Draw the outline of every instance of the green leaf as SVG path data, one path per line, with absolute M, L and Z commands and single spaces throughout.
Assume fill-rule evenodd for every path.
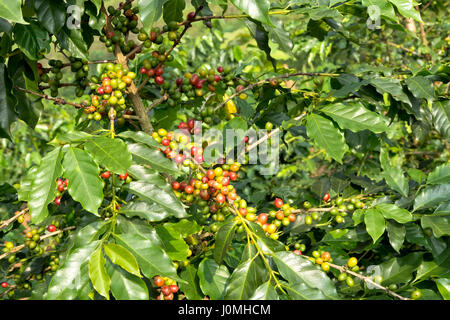
M 76 249 L 64 260 L 62 264 L 55 273 L 50 282 L 46 299 L 49 300 L 71 300 L 76 298 L 78 285 L 75 281 L 79 276 L 81 265 L 88 260 L 92 253 L 99 246 L 99 241 L 95 241 Z
M 380 15 L 393 21 L 398 22 L 398 19 L 395 13 L 393 6 L 386 0 L 362 0 L 362 5 L 367 7 L 372 6 L 376 6 L 378 7 L 380 11 Z
M 169 174 L 173 175 L 175 178 L 179 176 L 181 172 L 180 172 L 175 163 L 164 156 L 162 152 L 156 149 L 152 149 L 140 143 L 133 144 L 129 144 L 128 147 L 130 152 L 132 153 L 133 159 L 137 164 L 145 165 L 149 165 L 155 170 Z
M 271 285 L 270 281 L 268 281 L 261 285 L 256 289 L 254 293 L 249 299 L 250 300 L 280 300 L 275 288 Z
M 140 16 L 143 26 L 146 30 L 150 30 L 153 25 L 161 16 L 163 10 L 163 6 L 168 0 L 138 0 L 138 4 Z
M 415 9 L 415 7 L 419 4 L 414 0 L 389 0 L 390 2 L 396 6 L 401 15 L 405 17 L 411 18 L 419 22 L 422 22 L 421 15 L 420 17 L 420 12 Z
M 136 259 L 127 249 L 120 245 L 111 243 L 104 245 L 104 249 L 107 256 L 111 259 L 112 263 L 118 265 L 130 273 L 141 278 L 142 276 L 140 272 L 138 263 Z
M 270 2 L 267 0 L 230 0 L 232 4 L 246 14 L 247 14 L 252 18 L 262 23 L 274 27 L 270 19 L 269 14 Z
M 180 277 L 187 283 L 179 283 L 180 290 L 184 293 L 188 300 L 202 300 L 203 296 L 199 286 L 199 279 L 197 275 L 197 270 L 192 265 L 188 265 L 180 274 Z
M 394 190 L 398 192 L 407 198 L 409 192 L 408 179 L 404 176 L 403 171 L 399 168 L 393 167 L 389 158 L 388 151 L 384 148 L 380 148 L 380 163 L 383 170 L 382 174 L 385 179 L 387 184 Z
M 406 79 L 405 82 L 407 85 L 409 89 L 414 96 L 419 99 L 423 98 L 429 100 L 433 100 L 435 96 L 434 94 L 434 90 L 432 81 L 422 76 L 417 76 L 415 77 Z
M 183 261 L 187 259 L 189 252 L 189 247 L 184 240 L 181 233 L 171 226 L 173 224 L 167 223 L 163 225 L 156 227 L 156 231 L 163 244 L 163 249 L 172 260 Z
M 156 173 L 152 180 L 145 181 L 133 181 L 128 185 L 129 191 L 138 196 L 143 200 L 150 203 L 155 203 L 164 208 L 167 212 L 176 217 L 181 218 L 186 217 L 186 212 L 183 206 L 179 200 L 174 194 L 170 187 L 164 179 L 159 176 Z
M 414 282 L 416 282 L 423 279 L 427 279 L 432 277 L 436 277 L 440 276 L 449 272 L 450 266 L 450 248 L 447 247 L 445 251 L 433 260 L 431 261 L 423 261 L 417 270 L 417 274 Z
M 411 213 L 407 210 L 399 207 L 393 204 L 386 203 L 382 203 L 375 206 L 375 208 L 387 219 L 391 219 L 395 220 L 400 223 L 406 223 L 410 221 L 412 221 L 412 217 Z
M 329 116 L 335 121 L 337 122 L 342 129 L 348 129 L 354 132 L 361 131 L 367 129 L 375 133 L 379 133 L 384 132 L 388 129 L 382 117 L 376 113 L 366 109 L 362 103 L 357 102 L 352 104 L 346 104 L 340 103 L 329 105 L 320 110 Z
M 75 29 L 70 30 L 66 27 L 64 27 L 55 35 L 58 41 L 62 48 L 68 51 L 75 57 L 89 60 L 89 54 L 87 45 L 83 37 L 81 30 Z
M 46 49 L 47 52 L 50 51 L 50 38 L 47 32 L 41 28 L 40 24 L 36 22 L 32 21 L 27 25 L 19 24 L 15 24 L 14 29 L 13 27 L 14 38 L 17 44 L 24 54 L 30 59 L 34 61 L 39 60 L 39 54 L 41 50 Z
M 450 165 L 449 163 L 445 163 L 435 168 L 428 176 L 427 180 L 427 184 L 437 184 L 450 183 Z
M 304 257 L 293 253 L 284 251 L 285 252 L 278 252 L 271 255 L 276 264 L 281 275 L 288 281 L 290 285 L 303 284 L 312 290 L 308 293 L 312 296 L 323 296 L 327 299 L 333 299 L 331 300 L 339 299 L 336 289 L 331 280 L 319 267 Z
M 372 77 L 368 79 L 369 83 L 375 87 L 376 91 L 380 93 L 380 94 L 389 93 L 395 100 L 403 102 L 407 104 L 407 105 L 411 105 L 411 102 L 407 95 L 404 91 L 400 80 L 391 78 L 372 78 Z
M 225 287 L 230 275 L 225 265 L 219 266 L 215 261 L 211 259 L 205 258 L 199 264 L 197 273 L 200 281 L 200 287 L 203 293 L 209 296 L 213 300 L 222 299 L 224 294 Z
M 391 246 L 392 246 L 397 253 L 399 253 L 404 241 L 406 232 L 405 227 L 401 224 L 394 221 L 386 221 L 386 228 Z
M 408 174 L 412 179 L 420 184 L 427 179 L 427 175 L 422 171 L 418 169 L 412 168 L 410 168 L 406 170 Z
M 320 147 L 325 149 L 326 153 L 332 158 L 341 163 L 344 153 L 348 150 L 348 146 L 346 145 L 344 136 L 334 125 L 331 121 L 323 117 L 316 114 L 309 114 L 306 119 L 306 126 L 308 137 L 312 138 L 316 144 Z
M 38 20 L 50 33 L 55 34 L 64 26 L 66 19 L 66 12 L 65 7 L 63 2 L 58 1 L 34 0 L 34 6 Z
M 376 209 L 367 209 L 365 214 L 364 217 L 364 221 L 366 225 L 366 229 L 369 234 L 372 238 L 374 243 L 377 241 L 380 236 L 384 233 L 385 229 L 385 220 L 382 214 Z
M 93 137 L 87 141 L 84 145 L 85 150 L 89 152 L 96 161 L 107 169 L 117 174 L 126 174 L 132 163 L 132 156 L 128 149 L 127 144 L 119 139 L 113 139 L 106 137 Z
M 450 193 L 450 183 L 446 183 L 448 184 L 443 184 L 432 186 L 427 187 L 421 191 L 415 199 L 414 206 L 414 211 L 428 208 L 432 207 L 440 203 L 448 200 L 448 196 Z
M 149 300 L 149 291 L 145 282 L 140 278 L 125 271 L 119 267 L 108 262 L 106 267 L 111 279 L 111 291 L 113 295 L 116 300 Z
M 158 242 L 150 238 L 137 233 L 133 234 L 127 234 L 114 235 L 114 237 L 132 253 L 136 257 L 142 272 L 147 278 L 151 278 L 157 275 L 167 276 L 173 279 L 179 279 L 176 271 L 169 257 L 160 247 L 160 241 Z
M 434 216 L 424 216 L 421 218 L 421 222 L 422 228 L 426 229 L 427 228 L 431 228 L 433 232 L 434 237 L 439 238 L 443 236 L 447 236 L 450 235 L 450 220 L 448 217 Z
M 23 20 L 21 6 L 23 1 L 19 0 L 2 0 L 4 1 L 0 1 L 0 17 L 10 21 L 11 22 L 15 22 L 23 24 L 27 24 L 27 22 Z
M 8 73 L 4 64 L 0 62 L 0 137 L 11 139 L 10 127 L 12 122 L 16 121 L 17 116 L 14 110 L 15 101 L 10 92 L 11 86 L 12 81 L 8 78 Z
M 27 174 L 22 179 L 20 183 L 20 188 L 18 191 L 18 197 L 19 201 L 29 202 L 29 197 L 31 190 L 31 186 L 34 179 L 38 171 L 38 167 L 37 166 L 33 166 L 33 167 L 29 169 Z
M 64 176 L 69 180 L 68 191 L 74 200 L 80 202 L 84 209 L 98 216 L 98 210 L 103 201 L 104 194 L 103 196 L 104 181 L 99 176 L 100 172 L 100 168 L 93 160 L 89 154 L 85 151 L 77 148 L 68 147 L 64 149 L 64 158 L 63 162 L 64 172 Z
M 271 62 L 274 69 L 276 72 L 276 62 L 272 56 L 271 55 L 271 49 L 269 45 L 269 34 L 260 22 L 253 20 L 250 19 L 245 21 L 252 37 L 256 40 L 257 45 L 259 49 L 265 52 L 267 59 Z
M 157 149 L 161 146 L 154 140 L 152 136 L 147 134 L 147 133 L 140 131 L 134 132 L 136 131 L 124 131 L 126 132 L 122 132 L 117 136 L 124 138 L 133 140 L 133 141 L 141 143 L 153 148 Z
M 224 300 L 248 300 L 254 294 L 256 289 L 268 279 L 268 273 L 264 264 L 260 256 L 254 256 L 240 263 L 234 270 L 227 285 Z
M 382 285 L 386 286 L 394 283 L 396 284 L 408 282 L 411 278 L 414 271 L 418 268 L 422 261 L 423 252 L 414 252 L 403 257 L 397 258 L 393 258 L 379 265 L 381 269 L 381 275 L 383 279 Z
M 434 127 L 443 138 L 450 140 L 450 103 L 449 99 L 444 101 L 434 101 L 432 105 L 432 123 Z
M 61 162 L 62 157 L 61 148 L 56 148 L 45 156 L 42 160 L 31 186 L 28 205 L 30 210 L 31 220 L 34 224 L 40 223 L 48 214 L 48 210 L 47 206 L 55 199 L 55 195 L 57 184 L 57 180 L 61 175 L 62 171 Z
M 123 214 L 130 218 L 135 216 L 141 218 L 145 220 L 154 221 L 154 222 L 163 220 L 173 215 L 164 208 L 156 203 L 150 203 L 143 201 L 135 200 L 137 201 L 132 201 L 128 202 L 125 206 L 121 207 L 119 213 Z
M 231 222 L 221 226 L 216 235 L 215 239 L 214 258 L 217 263 L 221 264 L 227 252 L 235 234 L 236 222 Z
M 111 280 L 106 270 L 105 265 L 106 261 L 103 255 L 101 244 L 92 254 L 89 259 L 89 278 L 91 279 L 93 286 L 98 293 L 103 296 L 109 301 L 109 293 Z
M 181 22 L 183 21 L 183 10 L 185 9 L 186 3 L 185 5 L 185 0 L 168 0 L 168 1 L 164 3 L 163 10 L 163 18 L 166 23 L 167 24 L 172 21 Z
M 440 278 L 442 279 L 437 279 L 435 280 L 436 284 L 437 287 L 442 296 L 445 300 L 450 300 L 450 279 L 448 278 Z

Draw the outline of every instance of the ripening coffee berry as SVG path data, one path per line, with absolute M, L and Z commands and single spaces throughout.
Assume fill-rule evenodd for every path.
M 283 206 L 283 202 L 282 199 L 278 198 L 276 198 L 274 202 L 274 204 L 277 208 L 281 208 Z
M 349 258 L 349 259 L 347 263 L 347 265 L 351 268 L 356 266 L 358 262 L 357 258 L 353 257 Z

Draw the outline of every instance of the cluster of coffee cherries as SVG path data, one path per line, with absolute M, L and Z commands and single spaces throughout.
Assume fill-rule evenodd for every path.
M 136 73 L 123 69 L 121 64 L 106 63 L 105 69 L 100 78 L 93 76 L 91 79 L 92 83 L 91 88 L 92 93 L 91 98 L 91 104 L 84 109 L 84 112 L 88 115 L 88 119 L 92 119 L 99 121 L 103 118 L 108 116 L 109 108 L 113 106 L 115 115 L 117 116 L 117 109 L 122 112 L 126 109 L 126 100 L 124 95 L 127 87 L 130 86 L 136 76 Z
M 302 255 L 304 251 L 305 253 L 306 247 L 306 245 L 302 243 L 295 243 L 294 246 L 293 254 L 294 253 L 298 255 Z
M 61 200 L 65 191 L 67 190 L 69 181 L 68 179 L 58 178 L 57 181 L 57 189 L 55 197 L 54 202 L 57 206 L 59 206 L 61 202 Z
M 344 217 L 348 215 L 348 212 L 352 212 L 356 209 L 360 209 L 364 208 L 365 204 L 357 198 L 355 197 L 349 199 L 345 199 L 342 197 L 338 197 L 331 203 L 333 206 L 330 211 L 330 212 L 334 217 L 336 223 L 343 223 L 344 221 Z
M 103 35 L 99 37 L 101 42 L 104 42 L 109 52 L 113 52 L 116 44 L 120 46 L 122 52 L 126 54 L 137 47 L 137 44 L 131 39 L 127 39 L 127 35 L 130 31 L 135 34 L 139 34 L 138 21 L 139 19 L 137 15 L 139 11 L 139 7 L 132 7 L 131 3 L 122 4 L 118 9 L 117 9 L 110 5 L 107 10 L 111 17 L 111 23 L 115 31 L 106 32 L 106 28 L 102 29 Z M 129 57 L 132 61 L 135 57 L 134 54 Z
M 161 293 L 157 296 L 157 300 L 174 300 L 174 294 L 178 293 L 179 289 L 179 288 L 176 281 L 167 277 L 156 276 L 153 280 L 154 286 L 158 287 L 157 291 Z
M 129 173 L 126 173 L 118 175 L 119 179 L 125 182 L 125 183 L 129 183 L 133 180 L 132 179 L 128 174 Z M 106 170 L 107 171 L 103 171 L 100 176 L 101 176 L 102 179 L 106 179 L 105 180 L 110 178 L 112 174 L 111 172 Z
M 81 59 L 73 57 L 69 57 L 70 64 L 64 64 L 61 60 L 53 59 L 48 61 L 50 68 L 44 68 L 41 63 L 37 63 L 37 67 L 39 76 L 39 83 L 47 83 L 52 97 L 58 96 L 59 87 L 63 76 L 61 69 L 65 67 L 70 65 L 72 71 L 75 75 L 75 79 L 74 84 L 76 85 L 75 94 L 77 97 L 81 97 L 83 95 L 86 88 L 89 84 L 89 80 L 87 79 L 89 68 L 88 61 L 85 59 Z

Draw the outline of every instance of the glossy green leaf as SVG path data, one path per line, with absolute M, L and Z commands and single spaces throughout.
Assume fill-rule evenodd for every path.
M 254 293 L 249 299 L 250 300 L 280 300 L 275 288 L 271 285 L 270 281 L 268 281 L 261 285 L 256 289 Z
M 434 101 L 432 105 L 432 123 L 434 127 L 441 136 L 446 139 L 450 141 L 450 103 L 449 99 L 444 101 Z
M 185 0 L 168 0 L 168 1 L 164 3 L 163 10 L 163 18 L 166 23 L 167 24 L 172 21 L 181 22 L 183 21 L 183 9 L 184 11 L 186 5 Z
M 433 84 L 430 80 L 422 76 L 418 76 L 410 78 L 409 78 L 405 80 L 406 83 L 409 89 L 416 98 L 421 99 L 421 98 L 429 100 L 433 100 L 435 95 L 434 96 L 434 91 Z
M 391 3 L 388 2 L 388 0 L 362 0 L 362 5 L 367 7 L 372 6 L 377 6 L 379 9 L 380 15 L 383 17 L 390 19 L 390 20 L 398 22 L 398 19 L 396 15 L 393 7 Z
M 85 261 L 87 261 L 95 249 L 98 248 L 99 242 L 95 241 L 82 247 L 76 249 L 64 260 L 62 264 L 55 273 L 50 282 L 46 299 L 49 300 L 73 300 L 77 295 L 77 285 L 75 281 L 79 275 L 81 266 Z
M 382 285 L 386 286 L 394 283 L 396 284 L 403 283 L 409 281 L 412 277 L 412 273 L 417 270 L 422 261 L 423 252 L 413 252 L 403 257 L 397 258 L 393 258 L 379 265 L 381 269 L 381 275 L 383 279 Z
M 324 148 L 327 154 L 332 158 L 341 163 L 345 152 L 349 149 L 346 143 L 343 135 L 334 125 L 331 121 L 323 117 L 316 114 L 310 114 L 306 119 L 306 126 L 308 137 L 312 138 L 315 143 L 321 148 Z
M 231 0 L 231 3 L 243 12 L 248 15 L 252 18 L 264 24 L 268 25 L 273 26 L 273 25 L 270 19 L 269 14 L 270 2 L 267 0 Z
M 170 189 L 170 187 L 165 180 L 161 178 L 157 173 L 152 180 L 153 181 L 147 180 L 149 182 L 139 181 L 134 181 L 129 184 L 128 187 L 130 191 L 140 197 L 141 199 L 150 203 L 155 203 L 164 208 L 167 212 L 176 217 L 182 218 L 186 216 L 186 212 L 183 206 L 179 200 Z
M 433 235 L 437 238 L 450 235 L 450 219 L 447 217 L 438 216 L 434 216 L 426 215 L 428 216 L 423 216 L 421 219 L 421 224 L 424 229 L 429 228 L 431 228 L 433 232 Z
M 369 130 L 375 133 L 385 132 L 388 128 L 380 115 L 365 108 L 362 103 L 356 102 L 357 103 L 348 104 L 338 103 L 326 106 L 320 110 L 337 122 L 342 129 L 348 129 L 354 132 L 365 130 Z
M 197 273 L 200 281 L 200 287 L 203 293 L 208 296 L 213 300 L 223 299 L 226 284 L 230 276 L 229 272 L 224 265 L 219 266 L 215 261 L 211 259 L 205 258 L 199 264 Z
M 101 137 L 97 136 L 88 140 L 84 145 L 85 150 L 89 152 L 94 159 L 100 164 L 107 169 L 117 174 L 125 174 L 131 165 L 132 163 L 132 158 L 131 154 L 128 150 L 127 146 L 122 140 L 118 139 L 111 139 L 107 137 Z
M 437 279 L 435 280 L 436 284 L 437 287 L 442 296 L 445 300 L 450 300 L 450 279 L 448 278 L 440 278 L 442 279 Z
M 112 294 L 116 300 L 149 300 L 149 291 L 146 284 L 143 280 L 136 276 L 129 273 L 117 266 L 110 263 L 107 263 L 106 269 L 111 279 L 111 287 L 110 287 Z
M 5 138 L 11 139 L 10 127 L 12 122 L 13 122 L 18 118 L 14 110 L 14 106 L 16 102 L 10 93 L 12 81 L 8 78 L 8 73 L 4 64 L 0 62 L 0 137 Z
M 409 188 L 408 183 L 408 179 L 404 176 L 403 171 L 399 168 L 393 167 L 389 158 L 389 155 L 387 150 L 381 147 L 380 152 L 380 163 L 383 170 L 382 174 L 385 179 L 387 184 L 394 190 L 406 197 L 408 196 Z
M 69 180 L 68 191 L 74 200 L 80 202 L 84 209 L 98 216 L 98 210 L 103 201 L 104 194 L 103 196 L 104 181 L 99 176 L 100 172 L 100 168 L 86 151 L 77 148 L 67 147 L 64 151 L 64 158 L 63 162 L 64 172 L 64 176 Z
M 129 217 L 138 217 L 146 220 L 153 221 L 161 221 L 173 215 L 164 208 L 156 203 L 150 203 L 143 201 L 136 200 L 128 202 L 125 206 L 121 207 L 119 212 Z
M 423 261 L 418 268 L 416 277 L 414 281 L 415 282 L 423 279 L 427 279 L 432 277 L 436 277 L 440 276 L 444 274 L 448 274 L 450 267 L 450 248 L 447 247 L 445 251 L 433 260 L 431 261 Z
M 232 240 L 233 240 L 237 224 L 235 222 L 231 222 L 221 226 L 216 235 L 215 238 L 214 259 L 218 264 L 222 264 L 224 257 L 229 249 Z
M 171 224 L 167 223 L 163 225 L 156 227 L 156 231 L 158 235 L 162 242 L 163 249 L 172 260 L 183 261 L 187 259 L 189 250 L 189 246 L 187 244 L 184 240 L 182 234 L 171 226 Z
M 106 270 L 105 265 L 106 261 L 103 255 L 101 244 L 92 254 L 89 259 L 89 277 L 91 280 L 93 286 L 98 293 L 103 296 L 109 301 L 109 293 L 111 280 Z
M 304 257 L 293 253 L 284 251 L 285 252 L 278 252 L 273 254 L 272 257 L 277 266 L 280 273 L 290 284 L 304 284 L 310 288 L 318 291 L 328 299 L 339 299 L 336 289 L 330 278 L 316 265 Z
M 406 232 L 405 227 L 401 224 L 397 222 L 393 221 L 386 221 L 386 228 L 391 246 L 392 246 L 397 253 L 400 253 L 400 248 L 401 250 L 404 241 Z
M 450 192 L 450 183 L 445 183 L 447 184 L 443 184 L 432 186 L 427 187 L 420 192 L 415 199 L 414 204 L 414 211 L 428 208 L 432 207 L 444 201 L 448 201 Z
M 127 249 L 120 245 L 112 243 L 104 245 L 104 249 L 105 253 L 110 259 L 113 263 L 121 267 L 125 270 L 134 275 L 139 277 L 143 277 L 140 272 L 138 263 L 136 259 Z
M 48 215 L 48 204 L 52 202 L 55 198 L 57 179 L 61 176 L 62 170 L 61 163 L 62 157 L 61 148 L 56 148 L 45 156 L 42 160 L 34 179 L 31 185 L 28 204 L 32 222 L 36 224 L 42 222 L 44 218 Z
M 181 270 L 180 277 L 187 283 L 179 283 L 180 290 L 185 294 L 188 300 L 202 300 L 204 295 L 203 295 L 199 286 L 199 279 L 197 275 L 197 270 L 193 265 L 188 265 L 182 272 Z
M 384 233 L 385 229 L 385 220 L 382 214 L 376 209 L 367 209 L 365 214 L 364 217 L 364 221 L 366 225 L 366 229 L 369 234 L 372 237 L 374 244 L 378 239 Z
M 412 221 L 412 217 L 411 213 L 407 210 L 399 207 L 394 204 L 384 203 L 382 203 L 375 206 L 375 208 L 387 219 L 392 219 L 400 223 L 406 223 L 410 221 Z
M 133 131 L 124 131 L 126 132 L 122 132 L 117 136 L 124 138 L 133 140 L 133 141 L 141 143 L 153 148 L 157 149 L 161 146 L 154 140 L 152 136 L 144 132 L 140 131 L 135 132 Z
M 89 55 L 88 48 L 82 33 L 80 29 L 74 29 L 70 30 L 66 27 L 64 27 L 56 34 L 56 38 L 57 38 L 62 48 L 68 51 L 75 57 L 85 59 L 89 59 Z
M 24 54 L 30 59 L 34 61 L 39 60 L 39 52 L 42 50 L 50 51 L 50 38 L 47 32 L 41 28 L 41 25 L 34 21 L 27 25 L 21 24 L 16 24 L 13 29 L 14 37 L 17 44 Z
M 155 170 L 173 175 L 175 177 L 179 176 L 180 172 L 177 167 L 174 161 L 172 161 L 165 157 L 163 153 L 156 149 L 148 147 L 140 143 L 133 144 L 129 144 L 128 147 L 130 152 L 132 153 L 133 159 L 137 164 L 145 165 L 149 165 Z
M 249 300 L 259 286 L 268 280 L 268 273 L 263 261 L 260 256 L 254 256 L 245 261 L 241 262 L 234 270 L 227 285 L 224 300 Z
M 34 6 L 38 20 L 50 33 L 55 34 L 63 27 L 66 21 L 66 11 L 64 3 L 59 1 L 34 0 Z
M 23 24 L 27 24 L 27 22 L 23 20 L 22 13 L 21 4 L 22 6 L 22 1 L 20 0 L 2 0 L 4 1 L 0 1 L 0 17 L 10 21 L 11 22 L 15 22 Z
M 38 171 L 38 166 L 33 166 L 23 178 L 20 183 L 20 188 L 18 191 L 18 197 L 19 201 L 29 202 L 29 197 L 31 190 L 31 186 L 34 179 Z
M 137 4 L 138 4 L 140 14 L 140 18 L 145 29 L 149 30 L 153 25 L 161 16 L 163 10 L 163 6 L 168 0 L 138 0 Z
M 437 184 L 450 183 L 450 165 L 449 163 L 445 163 L 441 165 L 436 167 L 428 176 L 427 180 L 427 184 Z
M 114 235 L 118 242 L 126 247 L 136 258 L 143 274 L 150 279 L 156 275 L 167 276 L 173 279 L 179 279 L 176 271 L 170 259 L 160 246 L 160 244 L 147 237 L 145 237 L 140 234 L 130 234 L 126 234 Z
M 419 11 L 418 11 L 414 8 L 419 4 L 414 0 L 388 0 L 393 4 L 394 4 L 402 16 L 406 17 L 411 18 L 419 22 L 422 22 L 421 16 Z

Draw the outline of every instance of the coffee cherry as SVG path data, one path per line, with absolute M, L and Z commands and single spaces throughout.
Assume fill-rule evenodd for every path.
M 195 17 L 195 12 L 189 12 L 187 16 L 187 19 L 190 20 L 194 19 Z
M 3 282 L 0 284 L 2 288 L 6 288 L 10 285 L 6 282 Z
M 354 282 L 353 278 L 347 276 L 347 278 L 345 280 L 347 284 L 349 287 L 353 287 L 354 286 Z
M 347 263 L 347 265 L 351 268 L 356 266 L 358 262 L 357 258 L 353 257 L 349 258 L 349 259 Z
M 111 175 L 112 174 L 108 171 L 106 171 L 102 173 L 101 176 L 103 179 L 109 179 Z
M 128 173 L 124 173 L 126 174 L 122 174 L 118 177 L 122 180 L 126 180 L 128 177 Z
M 154 284 L 158 287 L 162 287 L 165 283 L 164 279 L 162 277 L 158 276 L 156 276 L 154 280 Z
M 162 85 L 164 82 L 164 78 L 160 76 L 156 76 L 155 79 L 155 83 L 158 85 Z
M 416 300 L 421 298 L 422 296 L 422 292 L 420 290 L 416 290 L 412 292 L 411 295 L 411 299 Z
M 172 293 L 177 293 L 179 291 L 179 287 L 176 285 L 170 285 L 170 289 Z
M 161 292 L 166 296 L 172 293 L 170 287 L 166 285 L 165 285 L 161 287 Z
M 52 224 L 48 226 L 47 229 L 49 232 L 55 232 L 56 230 L 56 226 Z
M 283 206 L 283 202 L 282 199 L 278 198 L 276 198 L 274 202 L 274 204 L 277 208 L 281 208 Z
M 328 202 L 330 198 L 330 197 L 329 193 L 327 193 L 323 196 L 323 200 L 326 202 Z

